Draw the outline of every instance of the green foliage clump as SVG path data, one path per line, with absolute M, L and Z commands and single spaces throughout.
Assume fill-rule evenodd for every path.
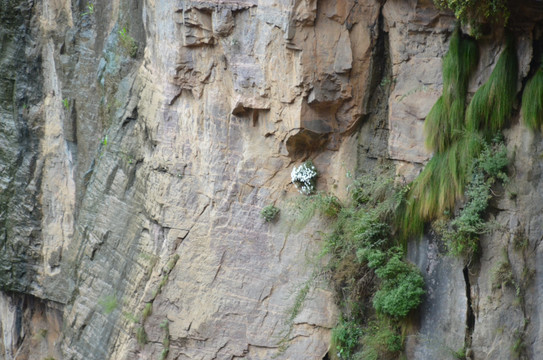
M 403 318 L 413 309 L 417 307 L 422 301 L 422 295 L 424 295 L 424 280 L 418 269 L 413 265 L 407 263 L 402 260 L 402 251 L 398 248 L 393 248 L 385 252 L 368 248 L 361 252 L 361 258 L 367 261 L 369 267 L 375 269 L 375 273 L 381 281 L 380 289 L 375 294 L 373 300 L 373 305 L 377 312 L 388 315 L 394 318 Z
M 276 207 L 273 205 L 269 205 L 265 207 L 264 207 L 261 212 L 260 214 L 263 219 L 267 222 L 270 222 L 274 220 L 278 214 L 280 210 Z
M 118 301 L 115 295 L 109 295 L 104 297 L 99 300 L 99 304 L 102 308 L 105 314 L 109 314 L 112 313 L 117 307 L 118 305 Z
M 365 329 L 365 333 L 361 340 L 363 345 L 362 350 L 355 359 L 372 360 L 386 359 L 393 358 L 397 358 L 397 353 L 403 350 L 403 340 L 398 331 L 397 326 L 391 321 L 383 317 L 379 317 L 376 321 L 371 321 Z
M 534 131 L 542 127 L 543 121 L 543 68 L 540 68 L 532 78 L 527 83 L 522 96 L 522 116 L 524 124 L 531 130 Z
M 350 359 L 354 353 L 355 349 L 359 346 L 359 342 L 361 337 L 363 333 L 362 329 L 356 321 L 351 320 L 347 321 L 341 316 L 339 323 L 332 331 L 332 344 L 334 344 L 337 350 L 337 356 L 342 359 Z
M 450 42 L 449 49 L 443 60 L 443 93 L 431 110 L 427 117 L 425 122 L 426 144 L 429 148 L 439 153 L 443 152 L 460 137 L 464 124 L 465 102 L 469 79 L 470 75 L 476 67 L 478 58 L 477 44 L 471 39 L 463 37 L 458 27 L 452 35 Z
M 507 182 L 507 176 L 504 171 L 508 164 L 507 151 L 505 145 L 499 139 L 495 139 L 492 145 L 483 142 L 483 149 L 477 159 L 473 161 L 471 173 L 471 179 L 466 188 L 465 194 L 467 201 L 457 217 L 448 224 L 437 226 L 437 231 L 443 238 L 448 247 L 451 254 L 468 258 L 477 252 L 479 236 L 489 231 L 490 227 L 484 218 L 484 214 L 488 207 L 489 201 L 492 196 L 491 188 L 494 183 L 499 180 L 503 182 Z
M 443 217 L 454 209 L 455 203 L 464 196 L 467 184 L 473 176 L 474 165 L 484 148 L 484 143 L 496 136 L 505 124 L 507 117 L 511 114 L 515 97 L 518 63 L 513 42 L 509 37 L 506 47 L 502 53 L 489 79 L 475 94 L 466 111 L 465 125 L 461 125 L 458 116 L 454 117 L 447 115 L 448 108 L 444 105 L 447 97 L 465 97 L 465 92 L 446 92 L 451 78 L 451 73 L 458 74 L 462 73 L 459 69 L 468 64 L 468 60 L 459 60 L 458 55 L 452 56 L 450 51 L 445 58 L 457 60 L 444 62 L 444 95 L 426 119 L 427 138 L 435 135 L 431 132 L 437 132 L 437 140 L 429 140 L 429 144 L 436 152 L 419 176 L 411 185 L 399 217 L 398 226 L 403 239 L 423 233 L 425 223 Z M 454 38 L 450 46 L 458 47 Z M 483 166 L 498 166 L 501 164 L 488 164 Z M 445 67 L 456 68 L 455 72 Z M 459 110 L 454 114 L 462 114 Z
M 487 82 L 478 89 L 466 111 L 466 121 L 467 127 L 470 132 L 482 131 L 488 139 L 492 138 L 498 132 L 503 128 L 507 119 L 511 114 L 514 104 L 517 85 L 518 67 L 518 60 L 516 54 L 513 37 L 509 36 L 507 40 L 506 46 L 499 58 L 496 65 Z
M 403 260 L 403 250 L 396 246 L 397 242 L 394 236 L 393 229 L 389 224 L 396 217 L 396 211 L 404 196 L 406 190 L 394 182 L 393 169 L 384 168 L 355 180 L 350 188 L 353 204 L 342 208 L 337 216 L 333 230 L 326 238 L 325 253 L 331 255 L 329 266 L 332 272 L 332 277 L 340 293 L 345 294 L 344 302 L 350 309 L 356 304 L 366 310 L 366 315 L 357 315 L 351 310 L 349 315 L 342 318 L 333 333 L 333 341 L 341 359 L 368 359 L 385 357 L 402 349 L 403 341 L 397 331 L 397 323 L 421 303 L 424 292 L 424 280 L 417 268 Z M 351 319 L 346 322 L 345 317 Z
M 493 22 L 500 22 L 506 25 L 510 15 L 507 4 L 508 0 L 434 0 L 434 4 L 441 9 L 449 9 L 453 11 L 456 18 L 460 20 L 463 23 L 469 23 L 473 25 L 476 25 L 481 22 L 489 20 Z

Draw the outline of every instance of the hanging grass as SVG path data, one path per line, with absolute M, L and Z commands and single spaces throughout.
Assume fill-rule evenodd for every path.
M 524 124 L 530 129 L 534 131 L 541 127 L 543 123 L 543 68 L 540 68 L 532 78 L 527 83 L 522 98 L 522 116 Z
M 467 182 L 471 175 L 474 160 L 479 156 L 483 146 L 482 138 L 477 134 L 464 132 L 459 140 L 450 146 L 445 152 L 436 154 L 428 163 L 422 172 L 412 184 L 405 201 L 400 211 L 400 215 L 398 219 L 401 236 L 404 240 L 411 236 L 421 234 L 424 227 L 424 223 L 440 217 L 454 208 L 455 202 L 463 196 Z
M 476 43 L 472 39 L 462 36 L 459 29 L 456 29 L 451 38 L 449 50 L 443 60 L 443 93 L 431 110 L 426 119 L 425 123 L 426 143 L 427 147 L 437 152 L 443 152 L 455 141 L 459 138 L 464 124 L 465 102 L 469 78 L 477 63 L 478 56 Z
M 500 56 L 494 69 L 487 82 L 481 86 L 474 96 L 466 112 L 466 121 L 468 130 L 472 132 L 483 131 L 485 135 L 489 140 L 499 131 L 503 128 L 507 119 L 511 114 L 516 93 L 518 72 L 518 63 L 513 38 L 509 36 L 504 50 Z

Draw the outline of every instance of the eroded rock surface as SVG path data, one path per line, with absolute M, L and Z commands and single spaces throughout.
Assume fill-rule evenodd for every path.
M 317 230 L 326 230 L 326 224 L 315 218 L 303 231 L 293 231 L 287 204 L 298 194 L 290 180 L 291 167 L 311 157 L 319 171 L 318 189 L 346 198 L 347 172 L 360 173 L 383 159 L 392 159 L 403 182 L 411 180 L 432 155 L 424 146 L 423 121 L 442 91 L 441 59 L 446 52 L 455 18 L 437 11 L 429 0 L 366 0 L 128 1 L 8 0 L 0 3 L 0 191 L 0 289 L 1 350 L 5 359 L 53 357 L 57 359 L 158 359 L 165 354 L 167 359 L 324 359 L 330 348 L 330 330 L 339 319 L 332 290 L 323 277 L 316 277 L 313 261 L 323 242 Z M 515 164 L 512 185 L 518 189 L 513 196 L 503 196 L 491 214 L 507 231 L 483 236 L 483 258 L 471 272 L 460 262 L 446 257 L 438 241 L 430 236 L 410 245 L 409 258 L 421 268 L 427 281 L 427 295 L 416 321 L 416 333 L 407 340 L 406 353 L 410 359 L 446 358 L 469 342 L 473 359 L 507 359 L 520 338 L 523 356 L 534 358 L 541 350 L 539 290 L 540 195 L 541 136 L 531 134 L 514 118 L 507 136 Z M 519 10 L 523 20 L 514 26 L 520 63 L 519 90 L 531 71 L 539 7 L 532 4 Z M 503 33 L 480 41 L 481 61 L 469 89 L 472 93 L 486 80 L 503 46 Z M 505 247 L 520 289 L 492 285 L 492 268 Z M 270 203 L 282 209 L 278 221 L 266 224 L 260 217 L 260 210 Z M 311 284 L 298 313 L 291 314 L 304 285 Z M 514 247 L 521 235 L 528 239 L 525 248 Z

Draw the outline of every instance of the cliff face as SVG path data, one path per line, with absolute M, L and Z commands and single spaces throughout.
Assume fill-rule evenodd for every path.
M 316 278 L 313 260 L 323 244 L 318 231 L 327 228 L 317 217 L 301 231 L 293 231 L 288 206 L 299 195 L 290 178 L 291 169 L 310 157 L 319 171 L 318 189 L 346 198 L 347 172 L 358 173 L 384 160 L 392 160 L 399 175 L 410 182 L 431 155 L 424 147 L 423 122 L 442 90 L 441 61 L 456 20 L 449 14 L 437 12 L 431 0 L 341 1 L 294 0 L 200 1 L 56 0 L 12 0 L 0 2 L 0 229 L 0 325 L 2 332 L 0 344 L 4 359 L 159 359 L 324 359 L 330 348 L 330 331 L 338 320 L 335 295 L 323 275 Z M 512 159 L 511 182 L 487 215 L 501 226 L 481 239 L 482 257 L 475 265 L 442 255 L 438 240 L 429 235 L 409 245 L 409 258 L 422 269 L 428 291 L 405 346 L 408 359 L 453 358 L 452 352 L 471 344 L 473 359 L 508 359 L 514 354 L 535 359 L 542 350 L 539 293 L 542 285 L 539 244 L 542 234 L 541 134 L 533 134 L 520 124 L 518 110 L 505 134 Z M 520 66 L 518 92 L 534 69 L 533 53 L 541 53 L 539 37 L 542 8 L 528 0 L 512 16 Z M 487 79 L 503 46 L 504 35 L 498 31 L 480 41 L 480 62 L 470 85 L 471 94 Z M 515 286 L 492 287 L 491 274 L 503 253 L 508 257 Z M 260 218 L 261 208 L 272 203 L 282 210 L 278 221 L 269 224 Z M 307 296 L 302 303 L 298 293 L 308 285 Z

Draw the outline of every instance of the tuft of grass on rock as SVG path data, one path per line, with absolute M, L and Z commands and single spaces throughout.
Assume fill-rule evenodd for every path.
M 540 68 L 532 78 L 527 83 L 522 98 L 522 118 L 525 125 L 532 131 L 542 128 L 543 120 L 543 68 Z

